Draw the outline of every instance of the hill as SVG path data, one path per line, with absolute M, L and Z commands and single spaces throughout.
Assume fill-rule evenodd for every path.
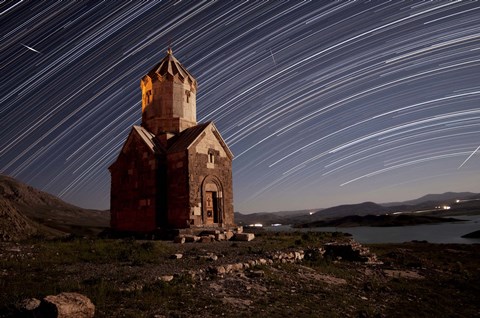
M 463 220 L 452 218 L 447 218 L 423 215 L 402 214 L 400 215 L 367 215 L 363 216 L 357 215 L 352 215 L 334 219 L 322 220 L 301 224 L 294 226 L 297 228 L 331 227 L 351 227 L 364 226 L 381 227 L 406 226 L 424 224 L 431 224 L 447 222 L 454 222 L 463 221 Z
M 0 214 L 2 217 L 0 224 L 0 233 L 3 239 L 9 239 L 14 240 L 26 238 L 33 235 L 45 235 L 49 236 L 69 233 L 81 235 L 85 235 L 98 233 L 109 224 L 109 215 L 108 211 L 102 211 L 83 209 L 67 203 L 56 197 L 50 194 L 43 192 L 7 176 L 0 175 Z
M 234 216 L 236 224 L 241 225 L 257 224 L 258 223 L 262 224 L 265 226 L 269 226 L 272 224 L 290 224 L 296 220 L 299 217 L 309 214 L 309 210 L 300 210 L 296 211 L 291 211 L 269 212 L 263 212 L 248 214 L 244 214 L 237 212 L 235 212 Z
M 435 204 L 442 204 L 455 201 L 456 199 L 463 200 L 468 199 L 479 198 L 479 194 L 468 192 L 446 192 L 442 194 L 428 194 L 419 198 L 413 200 L 409 200 L 401 202 L 396 202 L 384 203 L 380 204 L 385 207 L 397 206 L 402 205 L 416 205 L 428 203 Z
M 351 215 L 359 215 L 364 216 L 370 214 L 376 215 L 387 214 L 395 212 L 425 211 L 426 214 L 442 216 L 451 215 L 459 215 L 480 214 L 480 194 L 468 192 L 447 192 L 442 194 L 429 194 L 416 199 L 402 202 L 380 203 L 367 202 L 356 204 L 341 205 L 325 209 L 301 210 L 293 211 L 271 212 L 264 212 L 248 214 L 235 213 L 235 221 L 241 225 L 257 223 L 268 225 L 276 223 L 285 224 L 299 224 L 334 218 L 338 218 Z M 452 208 L 448 210 L 440 210 L 435 208 L 442 205 L 448 205 Z M 317 211 L 311 215 L 311 211 Z M 456 200 L 461 200 L 457 204 Z
M 327 218 L 336 217 L 340 217 L 350 215 L 362 215 L 379 214 L 383 214 L 388 212 L 386 208 L 378 204 L 371 202 L 366 202 L 358 204 L 342 205 L 322 210 L 315 213 L 311 216 L 311 221 L 315 221 Z

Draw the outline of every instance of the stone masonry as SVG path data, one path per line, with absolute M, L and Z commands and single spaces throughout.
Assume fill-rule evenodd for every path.
M 142 125 L 133 127 L 117 159 L 109 168 L 112 177 L 111 190 L 111 226 L 116 231 L 151 232 L 157 229 L 214 228 L 234 227 L 232 179 L 232 163 L 233 155 L 218 131 L 213 122 L 196 124 L 196 99 L 197 83 L 195 79 L 178 61 L 169 48 L 166 57 L 141 79 L 142 101 Z

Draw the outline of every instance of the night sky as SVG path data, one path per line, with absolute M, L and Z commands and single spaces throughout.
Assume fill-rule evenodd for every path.
M 365 201 L 388 202 L 415 198 L 425 194 L 452 191 L 480 191 L 480 3 L 473 1 L 349 1 L 194 1 L 134 1 L 130 2 L 104 1 L 3 1 L 0 5 L 0 130 L 0 171 L 81 207 L 109 209 L 110 176 L 107 168 L 116 158 L 132 126 L 140 124 L 141 116 L 140 78 L 163 58 L 170 42 L 175 56 L 198 81 L 197 120 L 202 122 L 213 120 L 235 155 L 233 170 L 235 211 L 252 212 L 318 208 Z

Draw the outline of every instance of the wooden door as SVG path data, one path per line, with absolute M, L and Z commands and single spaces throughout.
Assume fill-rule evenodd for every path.
M 206 225 L 210 225 L 214 223 L 214 205 L 215 207 L 214 201 L 214 197 L 213 192 L 209 191 L 207 191 L 206 194 L 205 205 L 206 203 L 205 209 L 206 213 L 205 218 L 205 223 Z

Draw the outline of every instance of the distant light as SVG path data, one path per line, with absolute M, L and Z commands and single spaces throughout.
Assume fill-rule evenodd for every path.
M 459 203 L 460 203 L 460 200 L 458 199 L 454 202 Z
M 273 227 L 281 226 L 283 224 L 277 223 L 273 224 L 270 225 Z
M 309 212 L 309 215 L 313 215 L 315 213 L 313 212 Z
M 248 225 L 251 227 L 263 227 L 263 224 L 257 223 L 253 224 Z
M 445 210 L 447 210 L 451 208 L 450 206 L 443 205 L 445 206 L 441 207 Z

